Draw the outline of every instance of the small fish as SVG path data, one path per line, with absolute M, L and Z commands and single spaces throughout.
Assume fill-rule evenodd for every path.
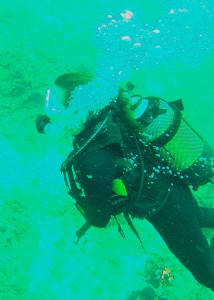
M 37 115 L 35 122 L 36 126 L 36 127 L 39 133 L 45 133 L 44 128 L 48 123 L 51 123 L 51 119 L 46 115 L 41 114 Z

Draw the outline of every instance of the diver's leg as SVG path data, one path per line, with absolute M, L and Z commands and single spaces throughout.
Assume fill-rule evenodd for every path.
M 208 208 L 202 207 L 198 207 L 198 219 L 201 227 L 204 228 L 214 228 L 214 208 Z
M 214 262 L 209 245 L 201 230 L 197 215 L 198 209 L 195 199 L 188 188 L 181 186 L 174 186 L 166 203 L 157 214 L 147 221 L 151 222 L 156 229 L 165 241 L 169 248 L 181 262 L 185 266 L 189 269 L 195 278 L 202 284 L 214 291 Z

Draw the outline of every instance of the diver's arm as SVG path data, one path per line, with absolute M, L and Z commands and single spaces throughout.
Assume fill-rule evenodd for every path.
M 91 152 L 83 156 L 75 166 L 75 168 L 79 182 L 84 192 L 85 196 L 80 199 L 77 203 L 81 208 L 83 210 L 83 214 L 86 220 L 92 225 L 98 227 L 105 227 L 108 223 L 111 217 L 112 211 L 111 197 L 112 195 L 112 182 L 116 175 L 116 168 L 113 159 L 113 155 L 110 150 L 103 150 L 105 149 Z

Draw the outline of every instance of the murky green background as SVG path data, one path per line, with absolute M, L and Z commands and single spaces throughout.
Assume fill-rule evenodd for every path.
M 161 57 L 159 65 L 152 62 L 152 49 L 148 45 L 147 52 L 151 52 L 150 60 L 138 70 L 132 70 L 130 77 L 144 96 L 153 95 L 169 100 L 182 98 L 185 106 L 184 116 L 213 147 L 213 113 L 214 109 L 213 94 L 213 36 L 211 18 L 211 1 L 200 2 L 200 7 L 195 6 L 196 1 L 162 1 L 158 0 L 146 1 L 112 1 L 90 0 L 72 2 L 63 0 L 59 1 L 27 1 L 8 1 L 0 4 L 0 132 L 1 173 L 0 220 L 0 299 L 5 300 L 62 300 L 100 300 L 126 300 L 132 291 L 142 289 L 150 281 L 156 281 L 163 267 L 169 266 L 174 274 L 174 279 L 169 286 L 159 285 L 156 291 L 165 295 L 172 299 L 214 299 L 210 291 L 197 283 L 189 272 L 177 260 L 170 252 L 153 228 L 145 221 L 134 221 L 142 237 L 146 249 L 142 249 L 122 218 L 120 220 L 126 234 L 126 239 L 122 239 L 113 220 L 106 229 L 92 228 L 77 247 L 73 242 L 75 231 L 83 224 L 83 219 L 74 207 L 72 199 L 68 197 L 59 168 L 71 148 L 71 143 L 69 139 L 59 141 L 48 136 L 37 134 L 34 123 L 35 117 L 38 113 L 43 113 L 44 95 L 58 75 L 81 67 L 93 71 L 97 69 L 97 60 L 101 52 L 105 56 L 94 41 L 98 25 L 105 24 L 107 14 L 117 15 L 126 9 L 133 11 L 137 18 L 138 27 L 149 23 L 152 29 L 156 29 L 160 20 L 166 18 L 169 8 L 178 10 L 187 7 L 191 10 L 185 20 L 195 33 L 190 37 L 181 35 L 177 38 L 181 22 L 176 23 L 178 27 L 176 32 L 172 31 L 170 37 L 174 35 L 172 55 Z M 205 205 L 214 206 L 214 187 L 208 184 L 197 193 L 198 200 Z M 204 232 L 209 237 L 213 235 L 213 230 Z M 170 30 L 170 24 L 166 23 L 164 30 Z M 188 49 L 182 57 L 180 49 Z M 199 33 L 203 35 L 204 41 L 199 38 Z M 166 39 L 165 50 L 169 46 Z

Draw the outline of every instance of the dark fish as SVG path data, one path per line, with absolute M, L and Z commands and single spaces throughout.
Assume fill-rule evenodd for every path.
M 51 119 L 46 115 L 41 114 L 37 115 L 35 122 L 36 126 L 36 127 L 39 133 L 45 133 L 44 128 L 48 123 L 51 123 Z
M 141 291 L 135 292 L 137 291 L 132 292 L 132 294 L 125 300 L 154 300 L 157 295 L 155 291 L 154 292 L 153 288 L 149 287 L 147 287 L 143 288 Z

